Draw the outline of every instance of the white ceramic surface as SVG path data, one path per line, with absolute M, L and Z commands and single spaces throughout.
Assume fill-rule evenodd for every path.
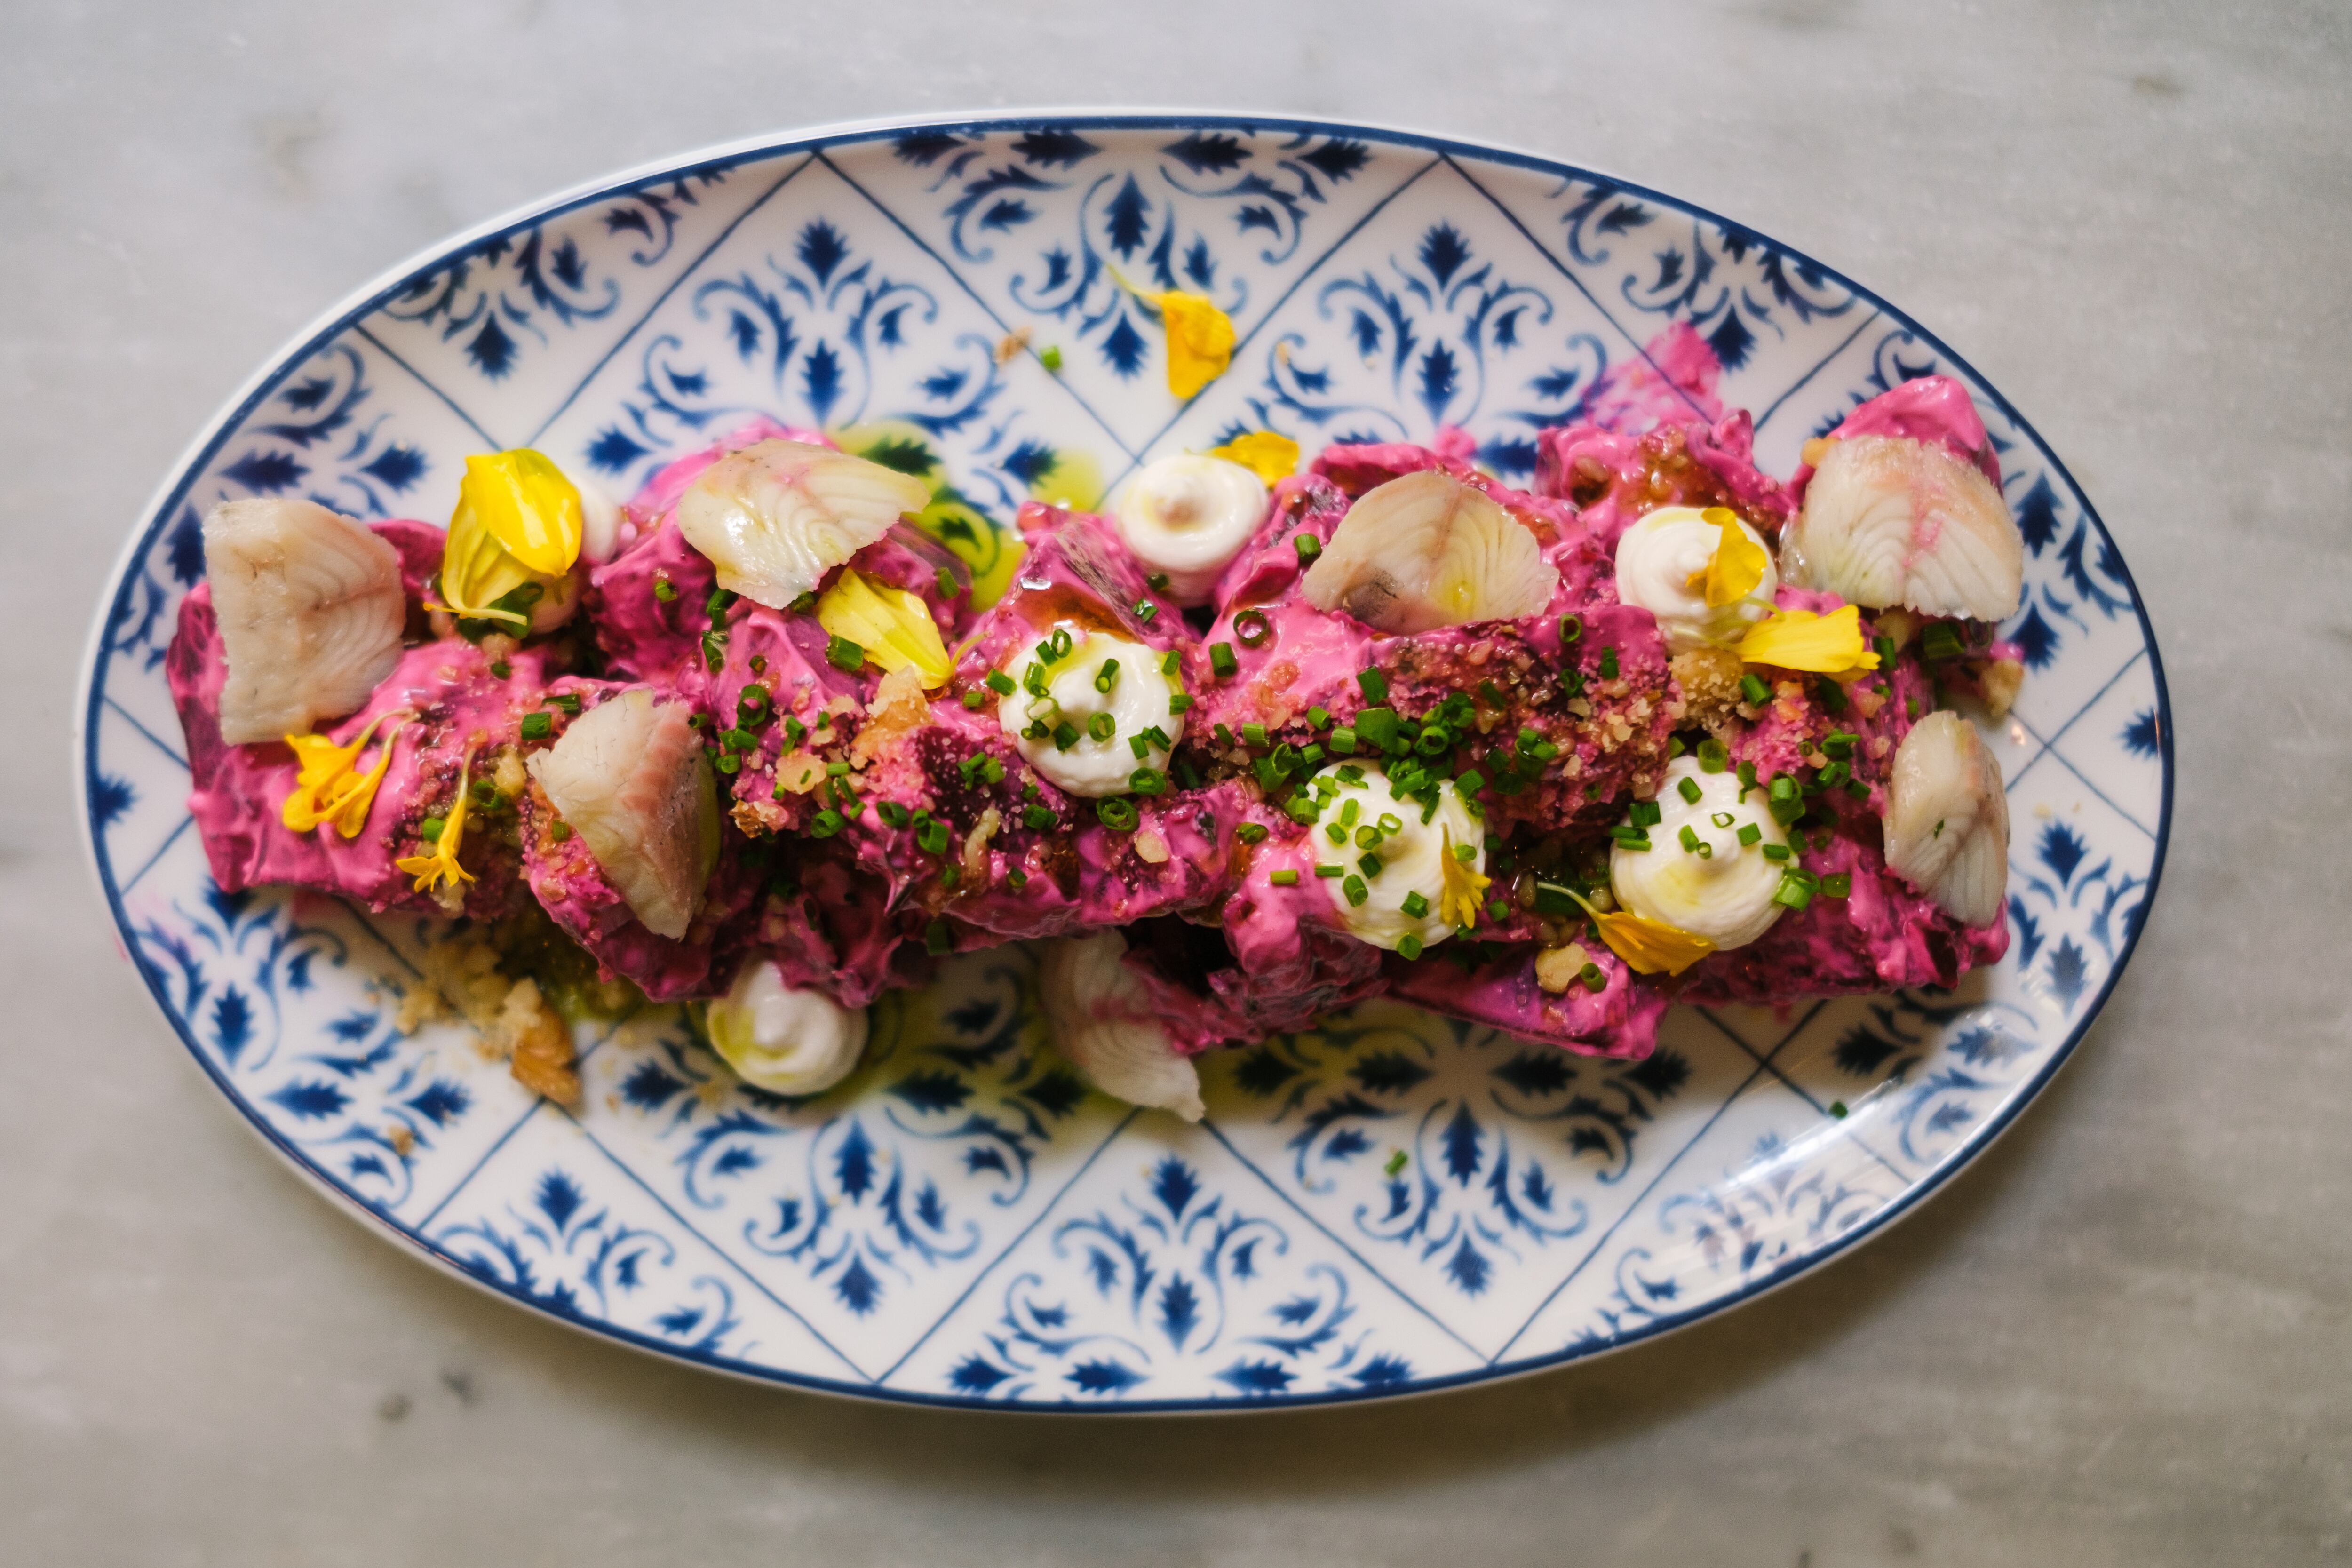
M 1324 123 L 1088 116 L 862 129 L 708 154 L 568 196 L 457 240 L 362 296 L 273 361 L 198 444 L 134 534 L 95 632 L 82 711 L 85 814 L 100 882 L 151 991 L 211 1078 L 275 1146 L 371 1218 L 506 1295 L 614 1337 L 723 1370 L 888 1398 L 1130 1409 L 1365 1397 L 1498 1375 L 1603 1351 L 1741 1301 L 1868 1235 L 1931 1190 L 2000 1131 L 2066 1057 L 2121 972 L 2160 870 L 2171 790 L 2170 722 L 2154 644 L 2116 549 L 2061 465 L 1995 391 L 1895 310 L 1774 242 L 1659 195 L 1517 154 Z M 798 1108 L 746 1094 L 661 1012 L 590 1043 L 579 1116 L 531 1100 L 457 1029 L 398 1036 L 392 1005 L 429 930 L 278 892 L 224 896 L 206 879 L 161 663 L 179 597 L 202 572 L 194 519 L 223 495 L 302 492 L 362 515 L 446 516 L 465 452 L 530 443 L 625 491 L 667 457 L 751 411 L 826 426 L 889 421 L 920 435 L 939 479 L 997 521 L 1073 453 L 1113 480 L 1139 459 L 1265 425 L 1318 443 L 1468 427 L 1496 472 L 1524 478 L 1535 429 L 1571 417 L 1593 378 L 1675 321 L 1691 322 L 1725 358 L 1724 401 L 1754 410 L 1764 466 L 1787 472 L 1801 442 L 1860 398 L 1931 369 L 1969 382 L 2002 453 L 2006 490 L 2029 542 L 2025 695 L 1993 740 L 2012 796 L 2011 954 L 1956 994 L 1860 998 L 1794 1012 L 1680 1010 L 1646 1063 L 1596 1063 L 1381 1005 L 1328 1032 L 1216 1058 L 1200 1129 L 1087 1096 L 1041 1042 L 1018 950 L 962 960 L 953 984 L 882 1005 L 866 1067 L 836 1092 Z M 1156 340 L 1113 275 L 1202 290 L 1229 310 L 1242 337 L 1231 371 L 1187 405 L 1168 397 Z M 1019 331 L 1063 353 L 1061 374 L 996 348 Z

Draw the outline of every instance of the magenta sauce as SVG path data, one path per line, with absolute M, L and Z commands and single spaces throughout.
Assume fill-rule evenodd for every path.
M 822 434 L 757 418 L 658 470 L 626 505 L 612 559 L 582 566 L 583 609 L 572 637 L 593 637 L 603 679 L 563 673 L 561 638 L 511 652 L 502 677 L 479 647 L 432 634 L 425 607 L 443 531 L 411 520 L 373 525 L 400 553 L 413 644 L 364 709 L 320 731 L 345 742 L 377 716 L 408 715 L 363 831 L 354 839 L 286 830 L 278 814 L 297 773 L 286 745 L 222 746 L 215 716 L 225 673 L 207 588 L 188 595 L 166 666 L 196 778 L 191 800 L 215 879 L 226 889 L 283 882 L 344 895 L 380 911 L 445 912 L 392 862 L 426 850 L 416 831 L 500 753 L 551 745 L 573 718 L 548 698 L 573 696 L 583 712 L 633 688 L 690 705 L 713 744 L 723 823 L 719 863 L 684 940 L 649 932 L 533 784 L 511 810 L 468 818 L 463 913 L 494 919 L 536 900 L 600 964 L 659 1000 L 714 994 L 758 959 L 853 1007 L 934 977 L 937 952 L 1122 927 L 1155 1016 L 1182 1052 L 1255 1039 L 1383 992 L 1451 1016 L 1588 1053 L 1643 1057 L 1670 1003 L 1756 1003 L 1951 982 L 2006 951 L 2006 923 L 1960 928 L 1885 868 L 1878 819 L 1895 748 L 1937 694 L 1915 647 L 1852 681 L 1769 669 L 1766 701 L 1743 708 L 1729 756 L 1762 779 L 1823 766 L 1834 734 L 1856 784 L 1809 796 L 1815 815 L 1790 836 L 1805 870 L 1852 877 L 1852 893 L 1786 913 L 1758 943 L 1706 958 L 1678 977 L 1635 974 L 1588 930 L 1569 923 L 1601 977 L 1553 994 L 1535 982 L 1536 946 L 1564 928 L 1527 907 L 1528 875 L 1490 865 L 1506 915 L 1411 963 L 1348 935 L 1316 867 L 1315 831 L 1262 800 L 1243 726 L 1303 752 L 1376 706 L 1418 720 L 1459 692 L 1474 701 L 1453 765 L 1480 770 L 1489 833 L 1593 856 L 1633 798 L 1654 795 L 1687 710 L 1653 616 L 1616 599 L 1612 552 L 1625 527 L 1658 505 L 1727 505 L 1769 536 L 1796 511 L 1809 468 L 1786 483 L 1756 468 L 1749 417 L 1718 402 L 1719 365 L 1697 334 L 1678 324 L 1593 386 L 1580 423 L 1541 433 L 1531 492 L 1478 472 L 1471 437 L 1447 426 L 1431 443 L 1337 446 L 1273 488 L 1265 522 L 1222 575 L 1202 635 L 1151 589 L 1108 519 L 1029 503 L 1016 520 L 1028 551 L 1003 598 L 976 612 L 962 562 L 906 524 L 852 559 L 855 568 L 924 600 L 955 665 L 943 688 L 883 703 L 879 670 L 836 668 L 814 616 L 713 600 L 714 572 L 670 521 L 678 498 L 718 457 L 771 437 L 832 445 Z M 1434 468 L 1481 489 L 1531 531 L 1560 581 L 1539 616 L 1395 637 L 1304 601 L 1298 538 L 1328 542 L 1355 497 L 1391 479 Z M 1175 658 L 1193 700 L 1163 795 L 1129 797 L 1138 823 L 1122 831 L 1024 766 L 985 679 L 1055 626 L 1109 631 Z M 1860 405 L 1832 433 L 1935 439 L 1999 479 L 1990 443 L 1963 387 L 1928 376 Z M 1784 586 L 1780 607 L 1829 613 L 1836 597 Z M 1557 750 L 1519 773 L 1528 733 Z M 520 721 L 550 711 L 550 734 L 522 742 Z

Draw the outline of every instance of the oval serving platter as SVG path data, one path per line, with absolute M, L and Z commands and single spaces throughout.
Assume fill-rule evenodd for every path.
M 1512 1374 L 1601 1353 L 1738 1304 L 1868 1237 L 1948 1180 L 2019 1114 L 2081 1039 L 2126 962 L 2162 867 L 2171 798 L 2170 716 L 2153 635 L 2116 546 L 2056 457 L 2000 395 L 1921 326 L 1830 268 L 1736 224 L 1654 192 L 1542 158 L 1390 130 L 1286 119 L 1070 113 L 853 127 L 718 149 L 572 193 L 448 242 L 356 296 L 271 361 L 200 438 L 131 537 L 92 634 L 76 744 L 96 875 L 141 977 L 207 1077 L 272 1146 L 357 1216 L 488 1289 L 590 1331 L 704 1367 L 845 1394 L 967 1406 L 1205 1410 L 1390 1396 Z M 663 1008 L 583 1034 L 586 1100 L 576 1116 L 530 1096 L 459 1026 L 398 1026 L 432 925 L 278 890 L 226 895 L 207 879 L 162 662 L 182 595 L 203 574 L 199 516 L 223 497 L 304 494 L 356 515 L 447 518 L 466 453 L 530 444 L 624 496 L 656 467 L 755 412 L 883 440 L 926 476 L 984 580 L 1024 496 L 1098 490 L 1144 458 L 1268 426 L 1317 447 L 1467 428 L 1492 472 L 1525 481 L 1539 428 L 1573 419 L 1599 376 L 1679 323 L 1706 339 L 1772 472 L 1860 400 L 1931 371 L 1966 383 L 1992 434 L 2028 549 L 2026 605 L 2006 628 L 2030 666 L 2016 711 L 1989 732 L 2011 796 L 2011 952 L 1958 991 L 1853 998 L 1790 1011 L 1676 1009 L 1647 1061 L 1588 1060 L 1385 1004 L 1205 1062 L 1208 1121 L 1195 1128 L 1090 1094 L 1045 1045 L 1022 949 L 967 956 L 939 988 L 880 1004 L 866 1065 L 836 1090 L 802 1103 L 747 1091 Z M 1185 405 L 1167 393 L 1158 331 L 1123 285 L 1209 294 L 1238 331 L 1232 369 Z

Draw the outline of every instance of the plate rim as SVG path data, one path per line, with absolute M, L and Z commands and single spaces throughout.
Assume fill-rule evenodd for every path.
M 97 720 L 109 654 L 105 637 L 131 574 L 219 445 L 306 358 L 423 275 L 467 248 L 657 180 L 726 168 L 748 162 L 885 139 L 918 128 L 953 128 L 983 134 L 1057 127 L 1119 131 L 1217 130 L 1339 135 L 1494 163 L 1555 176 L 1591 178 L 1717 226 L 1757 235 L 1862 299 L 1973 381 L 2067 487 L 2106 543 L 2115 536 L 2071 469 L 2003 393 L 1934 331 L 1849 274 L 1717 210 L 1606 171 L 1503 143 L 1386 123 L 1295 113 L 1070 107 L 885 116 L 761 132 L 645 162 L 564 187 L 435 241 L 367 279 L 282 342 L 226 400 L 173 461 L 132 527 L 101 588 L 79 669 L 71 735 L 77 822 L 87 868 L 114 926 L 113 935 L 164 1021 L 246 1127 L 331 1205 L 386 1243 L 493 1297 L 595 1339 L 747 1383 L 862 1401 L 1029 1415 L 1236 1415 L 1410 1398 L 1507 1381 L 1613 1354 L 1751 1303 L 1826 1266 L 1907 1217 L 1975 1164 L 2042 1095 L 2092 1031 L 2137 952 L 2168 862 L 2177 774 L 2170 694 L 2154 625 L 2124 552 L 2114 550 L 2118 576 L 2128 591 L 2154 685 L 2161 793 L 2142 912 L 2087 1008 L 2021 1089 L 1946 1163 L 1922 1175 L 1864 1222 L 1780 1269 L 1702 1305 L 1657 1318 L 1605 1343 L 1417 1380 L 1405 1385 L 1245 1399 L 1166 1399 L 1095 1405 L 1015 1404 L 868 1384 L 743 1363 L 655 1340 L 621 1325 L 566 1315 L 463 1267 L 428 1239 L 355 1200 L 245 1104 L 124 940 L 128 918 L 95 820 Z

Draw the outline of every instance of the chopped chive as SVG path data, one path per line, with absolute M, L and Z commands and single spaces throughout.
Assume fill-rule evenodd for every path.
M 1428 900 L 1419 890 L 1407 892 L 1401 904 L 1402 911 L 1411 918 L 1419 919 L 1425 917 L 1429 908 Z
M 1755 763 L 1750 761 L 1742 761 L 1738 765 L 1737 775 L 1740 785 L 1738 800 L 1743 802 L 1747 793 L 1759 786 Z
M 1325 755 L 1324 748 L 1320 744 L 1309 743 L 1299 752 L 1299 761 L 1303 767 L 1311 768 L 1320 763 Z
M 1349 827 L 1343 820 L 1326 825 L 1325 830 L 1326 836 L 1334 846 L 1344 847 L 1349 841 Z
M 1833 761 L 1818 772 L 1816 784 L 1822 789 L 1835 788 L 1846 782 L 1851 775 L 1851 769 L 1845 763 Z
M 1054 345 L 1047 345 L 1040 351 L 1037 357 L 1041 366 L 1050 374 L 1057 373 L 1062 369 L 1063 358 L 1060 349 Z
M 1346 874 L 1344 865 L 1318 863 L 1315 868 L 1317 877 L 1326 879 L 1338 879 Z
M 1171 677 L 1179 676 L 1181 669 L 1181 656 L 1178 650 L 1171 647 L 1164 655 L 1160 667 L 1162 675 Z
M 1383 814 L 1376 820 L 1376 826 L 1383 835 L 1394 835 L 1402 832 L 1402 823 L 1394 814 Z
M 1000 669 L 992 669 L 984 679 L 984 685 L 1003 697 L 1012 695 L 1017 689 L 1016 684 L 1007 673 Z
M 1269 873 L 1268 879 L 1271 885 L 1286 887 L 1297 885 L 1299 879 L 1297 871 L 1294 868 L 1281 868 Z
M 986 705 L 987 692 L 979 687 L 966 690 L 961 696 L 961 703 L 968 710 L 977 710 Z
M 1870 798 L 1871 787 L 1867 782 L 1857 777 L 1849 779 L 1843 786 L 1847 794 L 1855 800 L 1865 802 Z
M 1378 845 L 1385 836 L 1376 825 L 1363 824 L 1354 828 L 1353 840 L 1358 847 L 1369 849 Z
M 1711 815 L 1710 820 L 1714 826 L 1719 828 L 1729 828 L 1733 826 L 1736 819 L 1732 813 L 1718 812 Z
M 910 819 L 910 814 L 906 806 L 898 802 L 886 800 L 877 804 L 877 815 L 885 825 L 893 828 L 904 827 Z
M 1399 956 L 1409 962 L 1417 960 L 1424 950 L 1424 944 L 1417 934 L 1408 933 L 1400 938 L 1396 951 Z M 1389 1167 L 1392 1176 L 1403 1168 L 1401 1163 L 1404 1157 L 1401 1150 L 1391 1160 Z
M 1133 612 L 1139 619 L 1148 625 L 1156 616 L 1158 612 L 1157 605 L 1149 600 L 1139 599 L 1133 605 Z
M 1475 860 L 1477 854 L 1477 847 L 1467 844 L 1454 845 L 1453 851 L 1457 861 L 1467 864 Z
M 827 662 L 846 673 L 856 673 L 864 666 L 865 651 L 859 644 L 838 635 L 829 637 L 825 653 Z
M 1075 645 L 1072 635 L 1066 627 L 1056 627 L 1046 641 L 1045 647 L 1047 662 L 1056 662 L 1071 654 Z
M 1150 750 L 1150 742 L 1144 734 L 1138 733 L 1129 737 L 1129 745 L 1134 757 L 1140 761 L 1146 758 Z
M 700 641 L 702 653 L 707 668 L 714 673 L 724 666 L 727 634 L 718 629 L 703 632 Z
M 1076 744 L 1080 736 L 1079 731 L 1066 721 L 1055 726 L 1049 733 L 1057 750 L 1067 751 Z
M 1263 723 L 1248 722 L 1241 726 L 1241 735 L 1244 744 L 1254 748 L 1265 747 L 1268 743 L 1267 732 Z
M 1508 903 L 1498 899 L 1490 901 L 1486 907 L 1486 912 L 1490 920 L 1497 923 L 1503 923 L 1510 918 L 1511 909 Z
M 511 664 L 509 660 L 500 659 L 490 664 L 489 668 L 491 674 L 498 679 L 504 680 L 511 678 Z
M 1362 879 L 1349 874 L 1342 880 L 1342 890 L 1350 907 L 1361 907 L 1369 899 L 1369 890 Z
M 677 596 L 677 590 L 665 573 L 656 572 L 654 578 L 652 591 L 657 600 L 664 603 L 673 602 Z
M 705 613 L 714 626 L 719 625 L 727 612 L 736 601 L 737 595 L 730 591 L 720 588 L 715 588 L 706 599 Z
M 1833 1118 L 1841 1120 L 1846 1119 L 1850 1113 L 1849 1108 L 1843 1100 L 1832 1100 L 1827 1109 Z
M 1701 842 L 1692 826 L 1686 824 L 1680 828 L 1677 836 L 1678 841 L 1685 851 L 1688 853 L 1696 853 L 1701 847 Z
M 1320 541 L 1313 535 L 1302 532 L 1294 537 L 1294 544 L 1298 560 L 1302 564 L 1313 562 L 1321 552 L 1322 548 Z
M 1761 826 L 1752 823 L 1740 825 L 1737 832 L 1738 842 L 1743 847 L 1754 846 L 1761 840 Z
M 1116 734 L 1116 719 L 1108 712 L 1098 712 L 1088 717 L 1086 728 L 1087 734 L 1097 742 L 1108 742 Z
M 1662 820 L 1662 809 L 1654 800 L 1638 800 L 1633 802 L 1629 809 L 1629 823 L 1637 829 L 1659 825 Z
M 1213 728 L 1213 733 L 1217 745 L 1228 748 L 1235 743 L 1235 738 L 1230 729 L 1224 723 L 1219 722 Z
M 1270 830 L 1263 825 L 1252 822 L 1245 822 L 1235 826 L 1234 835 L 1237 840 L 1245 845 L 1254 845 L 1266 839 Z
M 1615 679 L 1620 673 L 1618 651 L 1613 646 L 1601 649 L 1599 664 L 1599 672 L 1603 679 Z
M 1648 850 L 1652 846 L 1646 832 L 1639 827 L 1621 825 L 1611 829 L 1612 838 L 1618 847 L 1630 850 L 1642 851 Z
M 1835 680 L 1825 678 L 1815 684 L 1814 694 L 1823 710 L 1833 715 L 1843 714 L 1848 706 L 1844 690 Z
M 1093 685 L 1098 692 L 1108 693 L 1117 683 L 1118 666 L 1117 658 L 1105 659 L 1094 678 Z
M 1936 622 L 1927 626 L 1922 637 L 1922 654 L 1929 660 L 1943 660 L 1959 657 L 1967 651 L 1965 644 L 1954 626 L 1946 622 Z
M 1822 738 L 1820 748 L 1832 758 L 1849 758 L 1858 737 L 1855 733 L 1841 731 L 1832 731 Z
M 1561 616 L 1558 624 L 1559 637 L 1563 646 L 1572 645 L 1580 640 L 1583 634 L 1583 624 L 1580 616 L 1573 614 Z
M 1852 879 L 1850 873 L 1834 873 L 1820 877 L 1818 891 L 1823 896 L 1841 899 L 1848 897 L 1851 891 Z
M 427 841 L 437 841 L 446 827 L 446 818 L 438 816 L 427 816 L 419 822 L 417 830 L 419 837 Z
M 1310 728 L 1319 732 L 1330 723 L 1331 716 L 1328 710 L 1319 705 L 1309 708 L 1306 716 Z
M 1154 592 L 1165 591 L 1171 579 L 1168 574 L 1163 572 L 1153 572 L 1146 574 L 1145 580 L 1148 588 Z
M 1136 794 L 1146 795 L 1156 795 L 1165 793 L 1169 787 L 1169 781 L 1166 773 L 1157 768 L 1144 767 L 1134 770 L 1130 775 L 1129 787 Z
M 1038 803 L 1031 803 L 1023 808 L 1023 821 L 1024 826 L 1033 830 L 1042 830 L 1054 826 L 1057 820 L 1056 814 L 1049 807 Z
M 1169 702 L 1169 711 L 1171 716 L 1180 716 L 1189 711 L 1195 704 L 1195 700 L 1192 696 L 1183 693 L 1171 694 Z
M 1389 687 L 1384 676 L 1376 668 L 1368 668 L 1360 671 L 1356 679 L 1368 702 L 1381 704 L 1389 696 Z
M 1607 987 L 1607 977 L 1596 963 L 1588 962 L 1578 973 L 1577 978 L 1589 992 L 1597 994 Z
M 1761 706 L 1769 700 L 1770 694 L 1769 689 L 1760 677 L 1750 671 L 1743 674 L 1740 683 L 1740 689 L 1744 700 L 1750 706 Z
M 1358 739 L 1357 731 L 1352 727 L 1342 725 L 1333 729 L 1328 738 L 1329 748 L 1332 752 L 1344 755 L 1352 754 L 1357 748 Z
M 1454 782 L 1457 792 L 1464 796 L 1474 796 L 1486 786 L 1486 781 L 1481 773 L 1474 768 L 1457 776 Z
M 1710 774 L 1719 773 L 1725 771 L 1729 763 L 1727 745 L 1718 739 L 1710 737 L 1699 743 L 1696 752 L 1696 759 L 1702 771 Z
M 1767 844 L 1762 847 L 1761 853 L 1765 858 L 1775 861 L 1788 861 L 1791 856 L 1791 849 L 1785 844 Z
M 1791 869 L 1784 871 L 1781 880 L 1772 896 L 1772 902 L 1794 910 L 1801 911 L 1808 907 L 1813 896 L 1813 889 L 1799 879 L 1799 874 Z
M 1799 793 L 1797 784 L 1792 775 L 1780 774 L 1771 779 L 1768 791 L 1768 798 L 1775 802 L 1785 802 L 1796 799 Z
M 1677 792 L 1685 802 L 1696 805 L 1703 796 L 1703 790 L 1695 779 L 1686 776 L 1677 783 Z
M 828 807 L 818 812 L 811 822 L 810 831 L 813 836 L 820 838 L 830 837 L 840 832 L 846 820 L 839 811 Z
M 1267 643 L 1274 635 L 1270 621 L 1262 611 L 1254 608 L 1242 611 L 1234 616 L 1232 626 L 1236 638 L 1243 647 L 1255 649 Z
M 945 820 L 925 814 L 919 814 L 916 824 L 917 843 L 921 849 L 935 856 L 943 854 L 948 850 L 952 832 Z
M 1130 831 L 1136 826 L 1140 817 L 1134 804 L 1121 797 L 1108 797 L 1097 801 L 1097 816 L 1103 825 L 1116 831 Z
M 539 710 L 524 715 L 521 720 L 519 730 L 520 738 L 526 740 L 544 739 L 552 732 L 553 713 L 544 710 Z
M 1873 649 L 1877 655 L 1882 668 L 1890 665 L 1895 659 L 1897 650 L 1895 640 L 1891 636 L 1882 635 L 1873 638 Z
M 1209 652 L 1210 661 L 1213 674 L 1220 679 L 1231 678 L 1237 671 L 1237 660 L 1230 643 L 1221 641 L 1210 645 Z

